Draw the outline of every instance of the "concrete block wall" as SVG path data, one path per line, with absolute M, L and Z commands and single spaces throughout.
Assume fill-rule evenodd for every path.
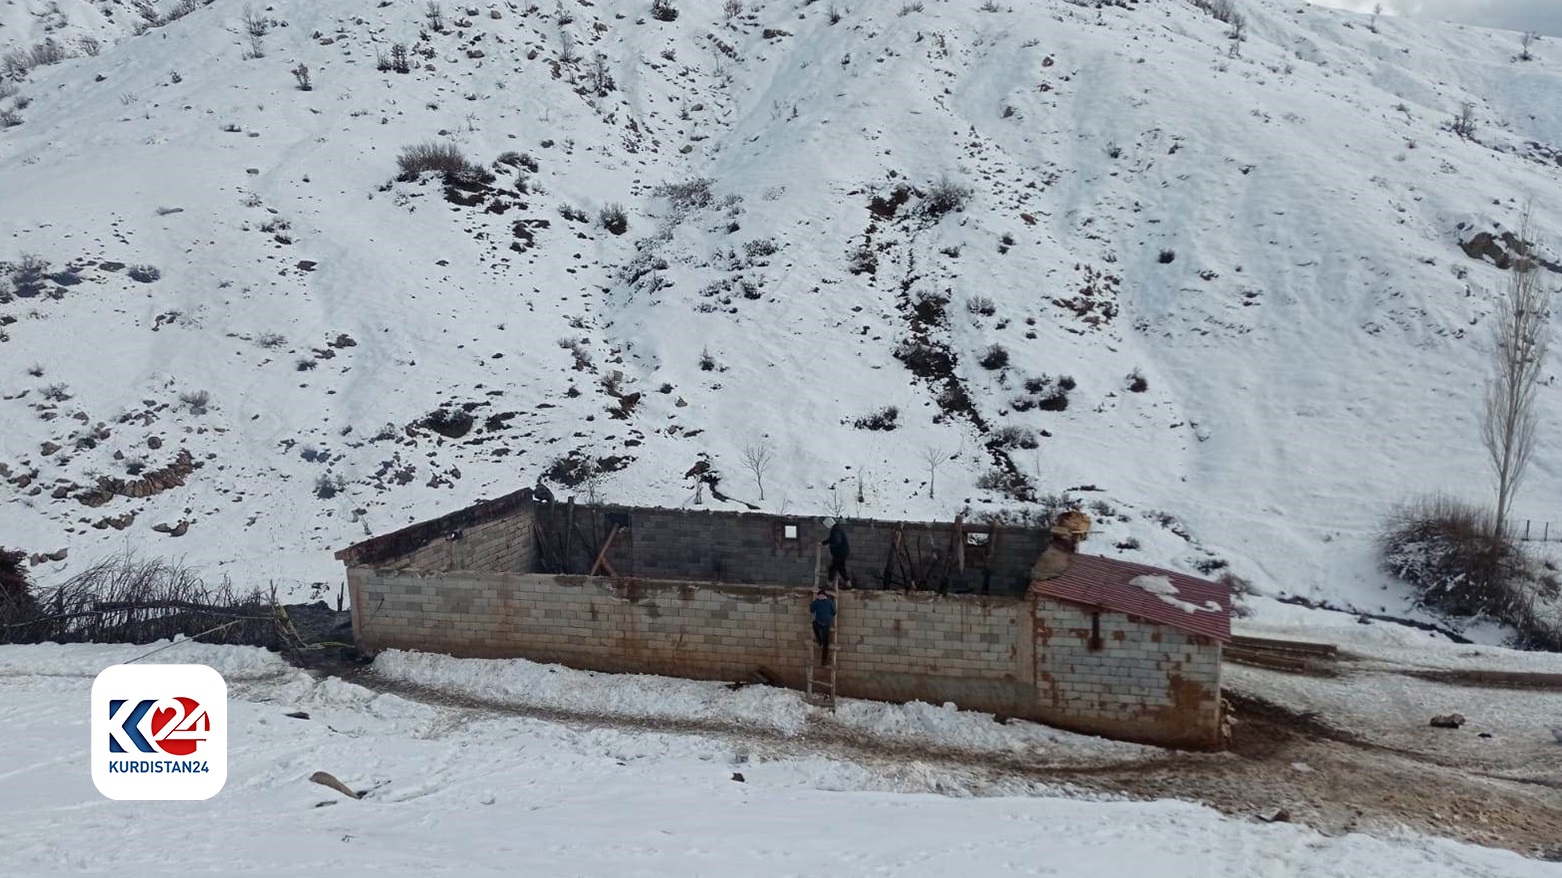
M 453 540 L 440 537 L 399 558 L 386 562 L 386 566 L 399 569 L 430 571 L 454 570 L 490 572 L 530 572 L 535 568 L 536 544 L 533 513 L 528 509 L 517 509 L 499 518 L 456 529 L 460 536 Z
M 635 581 L 531 574 L 440 573 L 352 568 L 349 573 L 358 646 L 371 652 L 387 648 L 413 649 L 470 657 L 518 657 L 610 672 L 652 673 L 701 679 L 743 680 L 762 668 L 781 684 L 801 688 L 812 652 L 808 589 Z M 838 681 L 841 695 L 893 701 L 925 700 L 1020 716 L 1030 715 L 1035 699 L 1029 601 L 1017 599 L 900 594 L 893 592 L 844 592 L 840 600 Z
M 1029 600 L 1007 597 L 871 591 L 845 591 L 841 596 L 837 632 L 838 649 L 837 670 L 841 694 L 895 701 L 955 702 L 960 707 L 1016 716 L 1030 716 L 1035 706 L 1033 617 Z
M 609 531 L 604 518 L 609 512 L 627 514 L 631 522 L 608 551 L 607 561 L 618 574 L 626 577 L 754 584 L 807 585 L 813 583 L 816 549 L 827 532 L 820 517 L 789 517 L 764 514 L 576 505 L 566 571 L 573 573 L 587 573 Z M 1028 587 L 1031 566 L 1048 541 L 1041 529 L 1001 529 L 989 563 L 991 593 L 1018 596 Z M 879 588 L 899 523 L 870 520 L 842 519 L 852 546 L 848 569 L 862 588 Z M 950 551 L 953 524 L 906 523 L 901 533 L 905 554 L 924 563 Z M 536 509 L 539 523 L 557 552 L 562 550 L 568 506 L 558 503 Z M 980 590 L 984 574 L 974 563 L 952 580 L 951 590 Z M 783 537 L 786 525 L 797 527 L 797 539 Z M 966 525 L 966 532 L 984 532 L 985 526 Z M 892 565 L 894 576 L 902 575 L 900 564 Z M 918 583 L 935 589 L 939 582 Z M 820 563 L 828 566 L 827 552 Z
M 1221 737 L 1220 687 L 1220 641 L 1109 611 L 1099 612 L 1099 647 L 1092 647 L 1092 609 L 1043 597 L 1035 601 L 1035 664 L 1038 715 L 1050 724 L 1127 739 L 1191 747 L 1217 747 Z

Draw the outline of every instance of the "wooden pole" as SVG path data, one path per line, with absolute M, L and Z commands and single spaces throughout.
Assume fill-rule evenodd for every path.
M 560 567 L 560 573 L 569 574 L 571 538 L 573 531 L 575 500 L 572 494 L 567 501 L 566 523 Z

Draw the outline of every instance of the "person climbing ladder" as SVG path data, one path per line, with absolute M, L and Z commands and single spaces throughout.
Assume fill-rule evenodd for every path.
M 819 588 L 810 606 L 813 631 L 815 639 L 821 650 L 821 665 L 829 667 L 833 661 L 830 652 L 831 635 L 836 615 L 836 606 L 834 598 L 825 588 Z

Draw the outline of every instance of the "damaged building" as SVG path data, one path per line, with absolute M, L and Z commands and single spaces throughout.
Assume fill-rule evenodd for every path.
M 819 576 L 823 518 L 769 514 L 546 502 L 523 490 L 353 545 L 336 554 L 346 567 L 355 638 L 361 651 L 404 649 L 480 658 L 521 658 L 592 670 L 732 681 L 761 677 L 779 685 L 811 690 L 818 682 L 808 605 Z M 1088 517 L 1069 512 L 1051 527 L 1016 527 L 990 523 L 845 520 L 853 551 L 848 565 L 854 587 L 838 592 L 837 659 L 829 670 L 830 694 L 876 700 L 941 702 L 1124 740 L 1188 748 L 1216 748 L 1222 743 L 1221 649 L 1230 638 L 1230 590 L 1217 582 L 1077 551 L 1088 530 Z

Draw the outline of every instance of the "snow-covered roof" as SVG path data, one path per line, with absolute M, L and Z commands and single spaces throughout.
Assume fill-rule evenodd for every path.
M 1150 566 L 1096 556 L 1076 554 L 1065 572 L 1054 578 L 1032 582 L 1030 593 L 1125 613 L 1192 633 L 1213 637 L 1225 641 L 1230 641 L 1230 589 L 1225 585 Z

